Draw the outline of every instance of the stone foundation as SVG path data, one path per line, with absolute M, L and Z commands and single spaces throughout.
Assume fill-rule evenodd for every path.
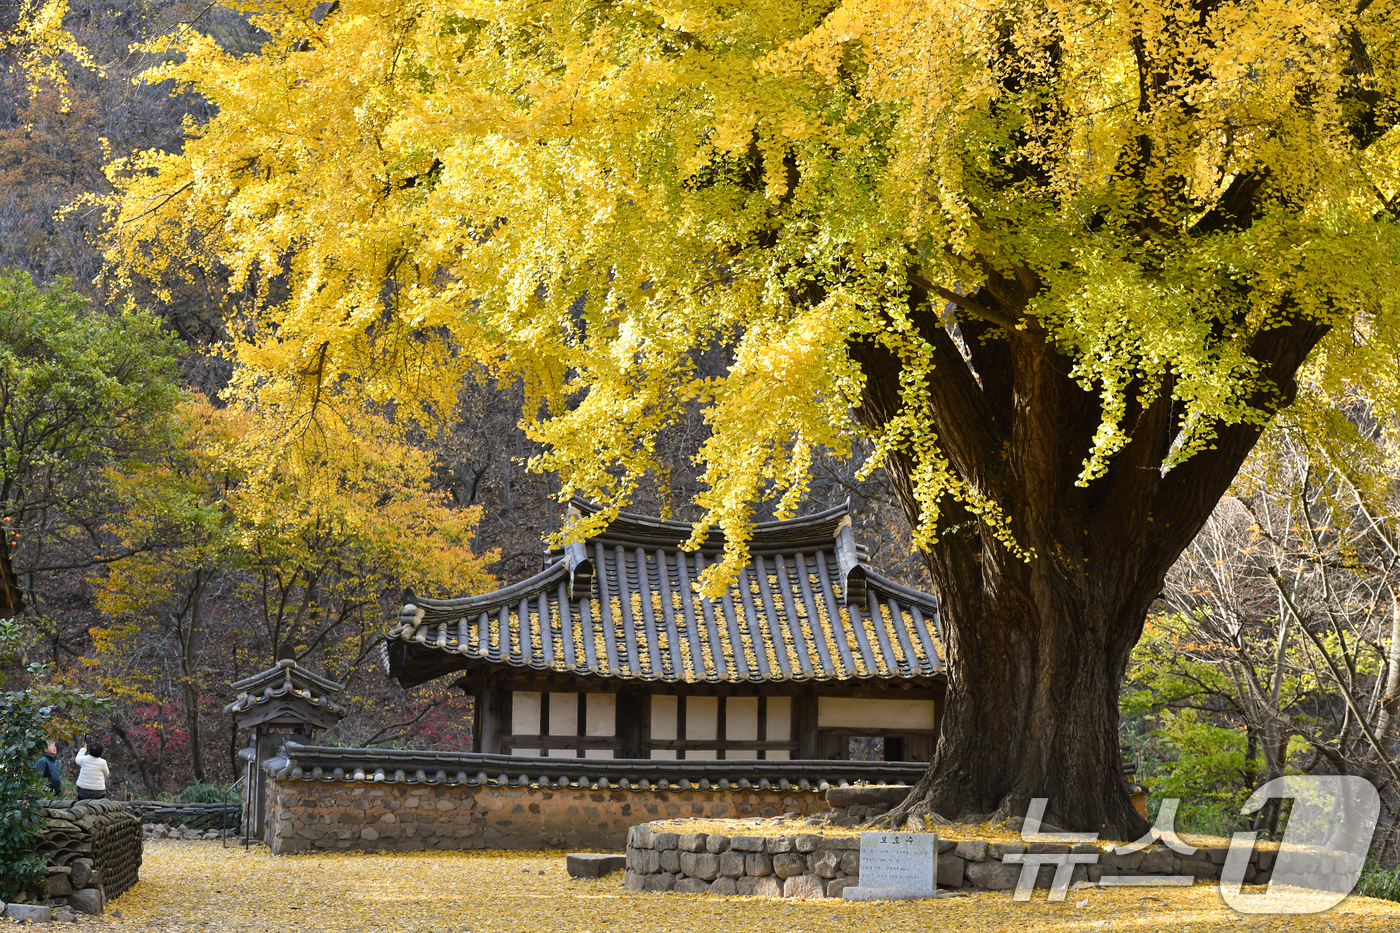
M 736 826 L 736 835 L 672 832 L 663 824 L 639 826 L 628 832 L 624 886 L 631 891 L 781 896 L 811 898 L 840 897 L 846 887 L 858 884 L 860 838 L 856 836 L 821 836 L 812 834 L 766 836 L 742 834 L 742 826 Z
M 785 835 L 744 835 L 744 823 L 737 821 L 732 833 L 674 833 L 665 822 L 639 826 L 628 832 L 624 886 L 631 891 L 761 895 L 804 898 L 841 897 L 846 888 L 859 886 L 860 836 L 851 835 L 799 834 Z M 1200 849 L 1186 857 L 1158 844 L 1129 854 L 1111 854 L 1094 845 L 995 843 L 939 839 L 938 844 L 938 887 L 977 890 L 1011 890 L 1016 888 L 1023 866 L 1007 856 L 1026 854 L 1098 854 L 1097 864 L 1075 865 L 1072 882 L 1098 882 L 1105 876 L 1190 876 L 1199 881 L 1219 880 L 1227 848 Z M 1264 885 L 1270 878 L 1275 852 L 1255 849 L 1251 854 L 1244 882 Z M 1056 868 L 1040 866 L 1035 887 L 1049 888 Z
M 388 851 L 570 848 L 623 849 L 631 826 L 668 818 L 706 819 L 787 815 L 804 818 L 828 807 L 821 792 L 793 788 L 666 791 L 595 790 L 585 787 L 551 788 L 536 784 L 520 787 L 454 785 L 438 786 L 341 781 L 269 779 L 266 840 L 275 854 L 331 850 Z

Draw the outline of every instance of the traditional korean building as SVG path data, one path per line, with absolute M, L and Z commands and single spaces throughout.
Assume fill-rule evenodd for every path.
M 750 546 L 752 557 L 723 599 L 701 598 L 691 585 L 718 557 L 725 540 L 718 531 L 696 552 L 679 549 L 692 531 L 688 524 L 623 512 L 599 534 L 549 554 L 542 573 L 492 593 L 459 599 L 410 598 L 383 648 L 385 671 L 407 688 L 446 676 L 475 699 L 474 752 L 535 757 L 713 760 L 846 759 L 852 737 L 883 736 L 885 761 L 928 761 L 936 741 L 947 686 L 936 598 L 885 579 L 867 565 L 867 551 L 855 540 L 847 505 L 796 519 L 756 525 Z M 592 507 L 576 500 L 570 507 L 571 520 L 592 512 Z
M 321 731 L 331 728 L 345 715 L 345 710 L 331 699 L 342 691 L 342 685 L 319 676 L 303 668 L 290 658 L 283 658 L 265 671 L 233 683 L 238 697 L 224 708 L 233 717 L 235 729 L 250 729 L 250 746 L 239 751 L 246 768 L 242 790 L 244 835 L 262 839 L 265 829 L 267 781 L 264 764 L 275 756 L 287 742 L 308 743 Z

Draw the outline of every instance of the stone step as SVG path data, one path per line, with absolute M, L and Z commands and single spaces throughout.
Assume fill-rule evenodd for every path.
M 566 858 L 566 868 L 569 876 L 581 878 L 598 878 L 615 871 L 623 871 L 626 867 L 626 854 L 610 853 L 567 853 Z

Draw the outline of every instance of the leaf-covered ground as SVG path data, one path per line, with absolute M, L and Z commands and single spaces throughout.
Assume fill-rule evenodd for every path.
M 1048 904 L 1042 891 L 1029 903 L 1015 903 L 1007 893 L 986 893 L 930 902 L 873 904 L 623 892 L 618 874 L 601 880 L 572 880 L 566 875 L 562 852 L 373 855 L 351 854 L 275 857 L 264 849 L 221 848 L 217 842 L 148 841 L 139 885 L 111 904 L 104 919 L 84 918 L 79 928 L 106 933 L 168 931 L 203 933 L 283 931 L 411 931 L 415 933 L 498 933 L 522 931 L 684 931 L 688 933 L 733 933 L 737 931 L 841 931 L 847 933 L 970 929 L 976 933 L 1090 931 L 1372 931 L 1390 933 L 1400 928 L 1400 903 L 1353 897 L 1327 914 L 1297 917 L 1243 917 L 1225 908 L 1216 892 L 1206 885 L 1180 890 L 1119 889 L 1072 892 L 1069 901 Z

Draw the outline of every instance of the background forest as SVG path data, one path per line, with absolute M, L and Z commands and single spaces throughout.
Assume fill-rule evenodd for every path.
M 333 484 L 281 463 L 272 483 L 246 460 L 257 455 L 255 415 L 230 411 L 219 398 L 232 369 L 219 350 L 240 319 L 222 281 L 146 281 L 134 296 L 118 296 L 103 282 L 98 217 L 88 209 L 65 210 L 85 193 L 110 191 L 102 167 L 106 158 L 153 146 L 179 151 L 185 117 L 201 118 L 203 102 L 131 80 L 151 63 L 127 47 L 190 16 L 232 48 L 257 48 L 259 33 L 226 9 L 177 3 L 78 3 L 64 21 L 104 70 L 71 69 L 70 106 L 50 87 L 31 98 L 12 54 L 0 75 L 0 270 L 0 396 L 14 404 L 0 406 L 0 504 L 10 536 L 10 557 L 23 591 L 27 646 L 2 667 L 13 681 L 32 660 L 48 662 L 65 683 L 114 698 L 114 708 L 102 722 L 70 723 L 68 729 L 108 733 L 117 792 L 139 798 L 233 780 L 239 739 L 222 707 L 235 696 L 228 685 L 286 656 L 345 684 L 351 712 L 328 736 L 339 743 L 452 748 L 470 745 L 470 700 L 432 685 L 405 692 L 380 672 L 376 645 L 405 588 L 441 596 L 481 592 L 540 570 L 545 536 L 564 515 L 551 477 L 525 468 L 540 449 L 519 430 L 521 390 L 480 380 L 463 392 L 454 428 L 404 444 L 386 440 L 347 451 Z M 857 482 L 854 461 L 825 460 L 809 506 L 817 510 L 851 497 L 874 561 L 892 576 L 927 588 L 927 579 L 881 474 Z M 671 488 L 644 490 L 637 508 L 689 519 L 699 471 L 689 459 L 705 430 L 698 414 L 663 455 Z
M 51 87 L 32 95 L 12 53 L 0 60 L 0 511 L 4 550 L 23 592 L 22 645 L 0 663 L 8 687 L 39 661 L 59 683 L 112 698 L 111 710 L 63 726 L 107 734 L 117 794 L 149 797 L 232 780 L 239 741 L 223 711 L 233 682 L 285 656 L 345 684 L 350 713 L 329 735 L 336 742 L 450 748 L 469 745 L 470 702 L 435 685 L 404 691 L 378 672 L 377 641 L 406 586 L 433 595 L 464 595 L 523 578 L 541 567 L 542 540 L 563 514 L 553 477 L 527 468 L 543 451 L 520 430 L 523 388 L 482 378 L 463 388 L 451 428 L 431 431 L 395 422 L 393 409 L 345 414 L 360 440 L 335 446 L 333 469 L 310 472 L 297 461 L 267 463 L 259 413 L 228 405 L 222 394 L 233 374 L 226 343 L 247 324 L 236 294 L 198 268 L 172 280 L 137 280 L 120 293 L 103 279 L 100 213 L 80 199 L 111 192 L 103 164 L 141 149 L 181 150 L 188 124 L 208 117 L 203 100 L 132 79 L 151 64 L 131 44 L 195 19 L 226 48 L 254 50 L 263 38 L 241 16 L 214 5 L 77 1 L 64 21 L 102 70 L 72 68 L 68 103 Z M 1321 393 L 1280 420 L 1170 576 L 1138 649 L 1122 699 L 1124 746 L 1153 798 L 1182 797 L 1181 828 L 1225 833 L 1240 824 L 1239 807 L 1250 791 L 1272 776 L 1315 771 L 1362 773 L 1380 785 L 1388 810 L 1377 856 L 1395 860 L 1397 789 L 1395 720 L 1400 711 L 1400 472 L 1393 452 L 1379 446 L 1367 399 L 1348 396 L 1342 409 Z M 819 510 L 850 496 L 873 564 L 902 583 L 927 588 L 927 573 L 883 473 L 857 480 L 860 450 L 849 459 L 819 458 L 805 508 Z M 633 508 L 691 519 L 701 482 L 692 455 L 708 434 L 698 407 L 657 456 L 669 484 L 643 487 Z M 722 372 L 729 361 L 722 346 L 698 368 Z M 1274 829 L 1280 814 L 1264 811 L 1251 825 Z M 1333 437 L 1323 448 L 1300 438 Z

